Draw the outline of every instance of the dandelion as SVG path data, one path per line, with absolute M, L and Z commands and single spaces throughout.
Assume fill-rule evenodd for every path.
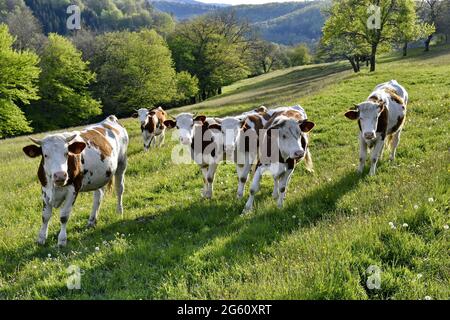
M 101 249 L 99 247 L 95 247 L 95 251 L 99 251 Z
M 435 198 L 432 197 L 428 198 L 428 202 L 432 203 L 433 201 L 434 203 L 434 199 Z
M 407 223 L 403 223 L 402 226 L 402 227 L 407 228 L 408 226 L 408 224 Z
M 424 299 L 427 300 L 432 300 L 432 297 L 430 296 L 425 296 Z
M 105 239 L 103 242 L 103 245 L 107 245 L 107 241 Z
M 420 273 L 418 274 L 417 275 L 418 280 L 419 279 L 423 277 L 424 276 Z
M 47 255 L 49 259 L 50 257 L 51 259 L 51 254 L 50 253 Z
M 449 229 L 449 225 L 447 224 L 443 226 L 444 230 L 448 230 Z
M 414 209 L 416 210 L 420 207 L 417 205 L 418 204 L 414 205 Z
M 291 217 L 294 219 L 297 217 L 294 215 Z

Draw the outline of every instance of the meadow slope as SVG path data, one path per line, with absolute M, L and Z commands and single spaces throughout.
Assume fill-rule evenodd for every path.
M 394 55 L 382 59 L 375 73 L 352 74 L 346 64 L 340 63 L 282 70 L 257 78 L 244 80 L 226 88 L 224 95 L 197 105 L 170 111 L 171 115 L 187 109 L 219 116 L 245 111 L 261 104 L 268 106 L 302 104 L 316 125 L 311 137 L 311 147 L 316 173 L 308 174 L 300 164 L 290 183 L 284 210 L 278 210 L 270 195 L 272 179 L 264 177 L 261 191 L 257 197 L 255 211 L 246 216 L 239 216 L 246 200 L 235 200 L 237 180 L 233 165 L 221 165 L 216 179 L 214 200 L 206 201 L 200 198 L 202 179 L 197 165 L 174 165 L 171 160 L 172 147 L 177 143 L 168 138 L 164 148 L 143 154 L 139 126 L 134 119 L 122 119 L 131 137 L 124 203 L 125 211 L 123 218 L 115 214 L 115 195 L 107 194 L 95 229 L 85 228 L 93 199 L 91 194 L 84 194 L 78 199 L 68 225 L 68 247 L 61 249 L 56 247 L 59 225 L 56 210 L 51 223 L 47 245 L 40 247 L 35 242 L 41 221 L 41 202 L 36 173 L 39 161 L 26 158 L 21 149 L 29 143 L 25 137 L 0 141 L 0 298 L 5 299 L 167 299 L 194 298 L 237 299 L 423 299 L 428 296 L 434 299 L 450 299 L 450 294 L 449 219 L 449 162 L 450 47 L 439 47 L 426 54 L 415 50 L 407 60 Z M 357 125 L 342 116 L 348 108 L 364 100 L 376 84 L 396 78 L 410 93 L 407 120 L 395 163 L 389 163 L 385 154 L 375 177 L 355 174 L 358 158 Z M 67 290 L 67 268 L 72 265 L 81 267 L 81 290 Z M 369 266 L 378 266 L 381 271 L 381 289 L 369 290 L 366 284 Z

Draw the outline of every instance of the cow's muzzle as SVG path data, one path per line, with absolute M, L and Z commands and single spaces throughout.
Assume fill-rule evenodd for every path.
M 53 181 L 55 185 L 61 187 L 65 185 L 67 180 L 67 178 L 68 176 L 66 172 L 57 172 L 53 174 Z

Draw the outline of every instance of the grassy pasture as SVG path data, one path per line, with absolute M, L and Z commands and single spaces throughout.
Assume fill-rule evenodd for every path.
M 316 173 L 308 174 L 300 164 L 291 180 L 284 209 L 279 211 L 271 197 L 272 179 L 265 177 L 255 203 L 256 210 L 245 217 L 239 216 L 246 200 L 235 200 L 237 180 L 233 165 L 220 165 L 216 180 L 214 200 L 205 201 L 199 196 L 203 181 L 196 165 L 176 165 L 171 162 L 172 147 L 177 143 L 168 138 L 164 148 L 143 154 L 138 122 L 132 119 L 123 119 L 131 138 L 124 204 L 126 212 L 122 218 L 115 213 L 115 196 L 106 195 L 95 230 L 85 228 L 93 199 L 91 194 L 84 194 L 78 199 L 68 225 L 68 247 L 60 249 L 56 246 L 59 229 L 58 211 L 54 212 L 46 245 L 42 247 L 34 244 L 41 221 L 40 189 L 36 175 L 38 160 L 27 159 L 20 149 L 28 143 L 24 137 L 0 141 L 0 299 L 178 299 L 183 298 L 220 299 L 245 298 L 292 299 L 423 299 L 428 296 L 434 299 L 450 299 L 450 289 L 449 225 L 449 163 L 450 51 L 449 46 L 434 48 L 429 54 L 414 50 L 406 60 L 395 55 L 382 58 L 376 73 L 370 74 L 365 70 L 356 75 L 344 63 L 310 66 L 279 71 L 253 79 L 246 79 L 226 88 L 223 95 L 197 105 L 171 110 L 171 115 L 183 111 L 198 111 L 219 116 L 241 112 L 262 104 L 267 106 L 301 104 L 316 125 L 311 137 L 311 147 Z M 388 163 L 386 151 L 375 178 L 355 173 L 358 160 L 357 125 L 345 119 L 343 113 L 353 104 L 364 100 L 376 84 L 395 78 L 408 89 L 410 96 L 407 118 L 395 163 Z M 81 267 L 81 290 L 67 290 L 66 283 L 69 265 Z M 371 276 L 366 270 L 370 265 L 381 268 L 381 288 L 370 290 L 365 283 Z

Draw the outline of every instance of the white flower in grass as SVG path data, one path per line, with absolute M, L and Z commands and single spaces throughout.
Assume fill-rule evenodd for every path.
M 449 225 L 447 224 L 443 226 L 444 230 L 448 230 L 449 229 Z
M 435 198 L 432 197 L 428 198 L 428 202 L 432 203 L 433 201 L 434 203 L 434 199 Z
M 98 247 L 99 246 L 95 247 L 95 251 L 99 251 L 101 249 Z
M 47 255 L 49 259 L 50 257 L 51 259 L 51 254 L 50 253 Z
M 427 300 L 432 300 L 432 297 L 430 296 L 425 296 L 424 299 Z
M 417 275 L 418 280 L 419 279 L 423 277 L 424 276 L 420 273 L 418 274 Z
M 414 205 L 414 209 L 416 210 L 420 207 L 417 205 L 418 204 Z
M 297 217 L 294 215 L 291 217 L 294 219 Z
M 393 222 L 389 222 L 389 227 L 390 225 L 391 229 L 396 229 L 396 227 Z
M 403 223 L 402 226 L 402 227 L 407 228 L 408 226 L 408 224 L 407 223 Z

